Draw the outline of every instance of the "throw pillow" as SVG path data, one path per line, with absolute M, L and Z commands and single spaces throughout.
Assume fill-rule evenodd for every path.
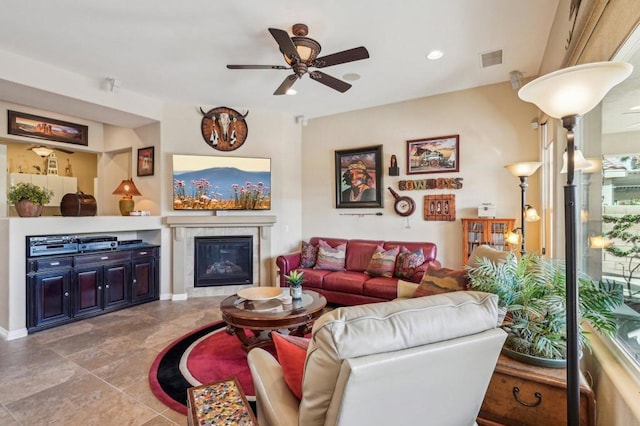
M 312 268 L 315 266 L 318 252 L 318 247 L 311 244 L 307 242 L 303 241 L 302 244 L 301 255 L 301 259 L 299 267 L 302 268 Z
M 417 283 L 406 281 L 399 279 L 397 283 L 397 298 L 401 298 L 403 299 L 410 298 L 414 297 L 414 294 L 419 284 Z
M 403 246 L 401 251 L 398 255 L 394 273 L 397 277 L 410 279 L 413 276 L 415 269 L 425 262 L 425 257 L 422 248 L 417 249 L 414 253 Z
M 399 252 L 399 247 L 395 247 L 389 250 L 385 251 L 383 247 L 378 246 L 375 252 L 372 256 L 365 273 L 373 277 L 381 276 L 386 277 L 392 277 L 397 256 Z
M 271 334 L 276 350 L 278 361 L 283 371 L 284 379 L 291 391 L 298 399 L 302 399 L 302 382 L 307 349 L 309 345 L 310 339 L 306 338 L 287 335 L 283 335 L 274 331 Z
M 468 288 L 468 282 L 467 275 L 465 270 L 454 270 L 446 268 L 441 268 L 439 269 L 429 266 L 426 271 L 422 279 L 420 284 L 414 293 L 414 297 L 426 296 L 456 291 L 465 290 Z
M 318 246 L 318 253 L 314 269 L 318 269 L 336 271 L 342 271 L 345 269 L 346 249 L 346 243 L 341 244 L 334 248 L 333 248 L 323 240 L 320 240 Z

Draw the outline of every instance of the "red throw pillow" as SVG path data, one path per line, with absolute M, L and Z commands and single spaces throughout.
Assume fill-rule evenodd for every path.
M 468 280 L 466 270 L 454 270 L 446 268 L 441 268 L 439 269 L 429 265 L 422 279 L 420 284 L 414 293 L 414 297 L 426 296 L 444 293 L 448 292 L 466 290 L 468 287 Z
M 310 341 L 311 340 L 307 338 L 287 335 L 283 335 L 274 331 L 271 335 L 275 345 L 278 360 L 283 372 L 285 381 L 294 395 L 299 399 L 302 399 L 302 382 L 307 349 Z

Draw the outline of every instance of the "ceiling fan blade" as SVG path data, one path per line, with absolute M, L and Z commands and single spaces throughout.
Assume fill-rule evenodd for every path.
M 274 95 L 283 95 L 287 93 L 287 92 L 293 85 L 298 79 L 298 77 L 295 73 L 291 75 L 287 76 L 280 86 L 278 87 L 274 93 Z
M 350 84 L 331 76 L 320 71 L 313 71 L 308 74 L 312 79 L 323 84 L 340 92 L 343 93 L 350 89 L 352 86 Z
M 229 69 L 279 69 L 277 70 L 286 69 L 291 69 L 291 67 L 289 67 L 278 65 L 227 65 L 228 70 Z
M 339 52 L 321 57 L 317 58 L 313 61 L 311 65 L 315 67 L 320 68 L 361 60 L 369 58 L 369 53 L 365 47 L 362 46 L 351 49 Z
M 300 60 L 300 58 L 293 42 L 286 31 L 280 29 L 270 28 L 268 30 L 274 38 L 278 44 L 281 51 L 288 56 L 295 59 Z

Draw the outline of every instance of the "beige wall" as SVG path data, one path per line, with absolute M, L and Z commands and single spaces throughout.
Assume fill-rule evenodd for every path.
M 477 217 L 477 207 L 486 202 L 496 203 L 497 217 L 520 218 L 520 195 L 519 180 L 511 175 L 503 166 L 520 161 L 536 161 L 538 157 L 538 135 L 531 127 L 531 121 L 538 112 L 533 105 L 520 101 L 509 83 L 493 85 L 310 120 L 308 126 L 303 128 L 302 167 L 302 234 L 305 239 L 315 236 L 417 241 L 431 241 L 438 245 L 438 259 L 447 267 L 458 268 L 462 266 L 462 231 L 460 217 Z M 383 183 L 384 209 L 335 209 L 334 150 L 363 147 L 383 144 Z M 460 134 L 460 173 L 447 173 L 406 175 L 406 140 L 450 135 Z M 398 192 L 398 180 L 437 178 L 463 177 L 463 188 L 459 190 L 434 190 L 402 191 L 401 195 L 411 196 L 416 201 L 416 211 L 408 220 L 395 214 L 393 208 L 393 197 L 386 187 L 391 186 Z M 424 221 L 422 212 L 424 195 L 440 193 L 456 195 L 456 221 Z M 530 181 L 528 202 L 539 206 L 539 180 L 535 175 Z M 527 247 L 538 247 L 538 231 L 535 224 L 527 224 Z M 401 173 L 399 177 L 389 177 L 388 170 L 391 154 L 396 154 Z M 383 216 L 342 215 L 362 212 L 383 212 Z

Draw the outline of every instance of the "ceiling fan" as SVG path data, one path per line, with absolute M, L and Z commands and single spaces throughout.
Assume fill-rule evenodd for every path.
M 227 65 L 227 69 L 281 69 L 285 70 L 292 69 L 293 73 L 285 78 L 281 85 L 275 90 L 274 95 L 280 95 L 287 94 L 295 82 L 305 74 L 309 74 L 310 78 L 342 93 L 352 88 L 350 84 L 317 70 L 309 70 L 309 68 L 322 68 L 369 58 L 369 54 L 366 48 L 362 46 L 320 57 L 316 57 L 321 52 L 321 45 L 316 41 L 307 37 L 308 31 L 307 25 L 298 23 L 292 26 L 293 37 L 289 36 L 285 30 L 270 28 L 268 30 L 276 41 L 285 60 L 289 66 L 277 65 Z

